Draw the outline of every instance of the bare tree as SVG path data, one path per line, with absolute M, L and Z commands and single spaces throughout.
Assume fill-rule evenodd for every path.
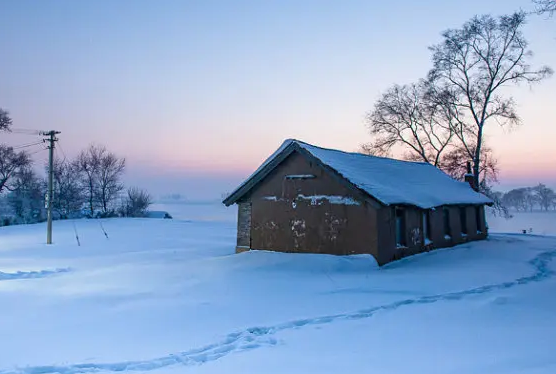
M 536 9 L 537 14 L 547 14 L 551 17 L 556 11 L 556 0 L 532 0 L 534 1 L 532 2 L 536 4 Z
M 525 190 L 525 203 L 527 208 L 532 212 L 535 206 L 539 203 L 539 199 L 537 195 L 532 187 L 526 187 Z
M 515 101 L 510 97 L 505 97 L 500 93 L 503 87 L 513 84 L 538 82 L 551 75 L 553 71 L 547 67 L 532 69 L 528 63 L 532 53 L 528 48 L 528 44 L 522 33 L 522 29 L 525 23 L 525 13 L 520 12 L 496 18 L 489 15 L 475 17 L 463 25 L 462 29 L 450 29 L 443 33 L 443 42 L 430 48 L 433 54 L 433 68 L 429 73 L 429 80 L 443 91 L 448 93 L 448 104 L 452 108 L 453 132 L 473 162 L 473 173 L 476 187 L 481 184 L 480 173 L 484 131 L 487 124 L 493 122 L 503 125 L 516 125 L 520 123 L 515 107 Z
M 437 97 L 434 90 L 431 90 L 427 81 L 423 80 L 416 84 L 404 85 L 395 85 L 387 90 L 377 102 L 372 112 L 367 115 L 366 122 L 370 132 L 374 138 L 373 142 L 361 146 L 364 152 L 376 155 L 387 155 L 393 147 L 400 146 L 408 151 L 406 158 L 413 160 L 423 161 L 438 166 L 442 155 L 452 140 L 453 134 L 446 112 Z
M 94 216 L 96 206 L 95 195 L 98 174 L 100 166 L 100 160 L 101 146 L 91 145 L 86 149 L 82 150 L 75 161 L 76 170 L 79 171 L 83 192 L 86 200 L 88 209 L 91 217 Z
M 125 169 L 125 159 L 117 157 L 114 153 L 108 151 L 104 148 L 102 148 L 100 154 L 99 162 L 98 179 L 96 186 L 96 195 L 101 207 L 103 214 L 111 212 L 112 204 L 118 197 L 125 187 L 121 182 L 121 178 Z
M 504 201 L 506 205 L 513 207 L 517 210 L 526 211 L 532 211 L 539 200 L 537 195 L 532 187 L 521 187 L 523 188 L 518 188 L 508 191 L 504 196 Z
M 526 193 L 526 188 L 516 188 L 518 189 L 513 189 L 504 194 L 502 199 L 505 205 L 509 207 L 513 208 L 518 211 L 527 209 L 527 205 L 525 197 Z
M 463 181 L 465 176 L 467 173 L 467 161 L 469 158 L 467 151 L 463 146 L 451 148 L 443 157 L 439 166 L 444 171 L 455 179 Z M 492 150 L 488 146 L 483 146 L 481 153 L 481 162 L 479 172 L 480 173 L 482 186 L 491 184 L 498 182 L 499 169 L 497 161 L 493 154 Z
M 142 217 L 146 215 L 148 208 L 152 203 L 152 197 L 147 191 L 138 188 L 132 187 L 127 190 L 127 195 L 123 203 L 122 209 L 121 213 L 125 216 L 130 217 Z
M 35 223 L 43 220 L 45 210 L 44 207 L 44 194 L 43 183 L 30 167 L 26 167 L 18 173 L 14 179 L 13 187 L 13 191 L 9 193 L 8 198 L 9 205 L 11 206 L 18 220 L 23 223 Z
M 507 219 L 511 217 L 508 207 L 504 202 L 502 194 L 493 190 L 492 185 L 498 182 L 499 169 L 497 161 L 489 147 L 483 146 L 481 161 L 481 166 L 479 171 L 481 178 L 481 183 L 478 187 L 479 191 L 492 199 L 493 203 L 491 212 L 495 215 L 498 215 Z M 469 158 L 466 150 L 462 146 L 450 148 L 450 151 L 445 153 L 439 166 L 442 170 L 455 179 L 463 181 L 467 172 L 467 161 Z
M 124 188 L 120 180 L 125 168 L 125 159 L 117 157 L 114 153 L 108 151 L 105 146 L 95 145 L 90 145 L 87 149 L 81 152 L 77 158 L 76 162 L 77 168 L 80 171 L 84 192 L 91 217 L 95 215 L 95 209 L 100 208 L 103 214 L 109 213 L 113 203 Z
M 8 112 L 0 108 L 0 131 L 9 131 L 10 128 L 12 124 L 12 120 Z
M 533 189 L 541 209 L 548 211 L 551 206 L 556 199 L 556 193 L 550 188 L 545 185 L 540 183 L 536 186 Z
M 53 166 L 54 187 L 53 196 L 53 209 L 59 214 L 60 218 L 65 219 L 69 218 L 69 214 L 79 211 L 82 207 L 85 201 L 82 187 L 79 180 L 75 175 L 79 175 L 79 170 L 77 162 L 72 163 L 65 160 L 55 159 Z
M 491 213 L 495 216 L 500 216 L 507 219 L 513 218 L 509 211 L 509 206 L 505 203 L 504 199 L 504 195 L 500 192 L 493 190 L 490 184 L 485 183 L 481 188 L 481 192 L 490 198 L 493 202 Z
M 18 152 L 11 147 L 6 145 L 0 144 L 0 192 L 1 194 L 4 190 L 13 191 L 15 187 L 12 182 L 17 175 L 25 170 L 27 167 L 31 165 L 31 160 L 28 154 L 24 151 Z

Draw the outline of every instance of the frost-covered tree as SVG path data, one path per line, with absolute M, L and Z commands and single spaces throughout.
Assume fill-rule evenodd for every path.
M 556 0 L 533 0 L 533 4 L 534 2 L 536 6 L 536 9 L 535 9 L 538 14 L 547 14 L 551 17 L 556 11 Z

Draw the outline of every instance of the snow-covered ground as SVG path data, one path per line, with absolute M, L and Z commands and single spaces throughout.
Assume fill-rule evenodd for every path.
M 154 374 L 175 373 L 556 373 L 556 237 L 513 234 L 492 234 L 489 240 L 411 257 L 378 269 L 370 256 L 343 257 L 252 252 L 235 255 L 235 210 L 212 205 L 190 207 L 184 204 L 180 207 L 158 206 L 156 210 L 168 210 L 176 219 L 113 219 L 100 221 L 82 220 L 54 223 L 55 246 L 44 245 L 44 224 L 0 228 L 0 374 L 148 372 Z M 516 228 L 490 221 L 491 231 L 517 232 Z M 547 229 L 534 226 L 533 233 L 556 233 Z M 82 244 L 77 246 L 75 228 Z
M 235 225 L 237 218 L 237 206 L 233 206 L 227 207 L 218 201 L 196 202 L 177 201 L 179 202 L 167 203 L 156 203 L 151 206 L 151 210 L 168 212 L 174 219 L 198 221 L 207 221 L 234 222 Z
M 556 236 L 556 211 L 549 211 L 519 212 L 511 211 L 512 219 L 507 219 L 497 216 L 493 216 L 489 214 L 488 219 L 489 227 L 491 232 L 518 233 L 522 233 L 524 229 L 529 233 L 540 235 L 549 235 Z

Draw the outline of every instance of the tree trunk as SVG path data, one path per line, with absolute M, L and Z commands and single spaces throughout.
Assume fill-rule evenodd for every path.
M 90 181 L 89 188 L 89 207 L 91 215 L 91 217 L 94 217 L 94 213 L 93 196 L 93 187 L 91 182 Z
M 480 181 L 480 167 L 481 159 L 482 137 L 483 127 L 480 123 L 479 128 L 477 135 L 475 154 L 473 160 L 473 171 L 474 185 L 476 190 L 479 191 Z

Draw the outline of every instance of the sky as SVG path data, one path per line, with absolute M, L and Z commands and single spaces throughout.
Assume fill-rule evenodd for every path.
M 354 151 L 370 139 L 363 119 L 382 92 L 394 83 L 410 83 L 426 75 L 431 65 L 428 46 L 441 41 L 441 31 L 460 26 L 475 14 L 505 14 L 519 9 L 532 10 L 531 0 L 410 1 L 252 0 L 223 1 L 63 0 L 0 0 L 0 107 L 9 111 L 17 128 L 61 131 L 59 151 L 71 158 L 90 143 L 101 144 L 127 159 L 126 183 L 150 189 L 155 195 L 179 193 L 193 199 L 213 198 L 235 187 L 287 138 L 295 138 L 325 147 Z M 489 124 L 485 134 L 501 165 L 501 189 L 541 182 L 556 186 L 556 128 L 552 111 L 556 89 L 556 77 L 533 87 L 522 86 L 512 90 L 524 125 L 510 131 Z M 524 31 L 534 53 L 532 64 L 556 67 L 556 18 L 532 17 Z M 0 141 L 17 145 L 33 141 L 28 136 L 0 135 Z M 46 151 L 34 155 L 39 165 L 46 157 Z

